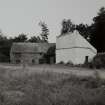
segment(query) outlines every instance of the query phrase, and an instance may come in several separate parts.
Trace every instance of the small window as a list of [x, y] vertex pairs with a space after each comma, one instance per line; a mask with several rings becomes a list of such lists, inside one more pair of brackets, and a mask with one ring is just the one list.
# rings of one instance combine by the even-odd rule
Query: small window
[[35, 60], [33, 58], [32, 61], [33, 65], [35, 62]]

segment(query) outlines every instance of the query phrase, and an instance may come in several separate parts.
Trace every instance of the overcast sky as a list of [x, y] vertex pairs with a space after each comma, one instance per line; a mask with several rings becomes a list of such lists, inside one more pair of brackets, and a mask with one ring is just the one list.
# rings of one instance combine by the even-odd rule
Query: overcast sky
[[47, 24], [50, 31], [50, 34], [49, 39], [51, 42], [55, 42], [56, 36], [60, 34], [61, 25], [61, 21], [65, 18], [67, 19], [71, 19], [73, 23], [78, 24], [82, 22], [82, 23], [86, 23], [89, 24], [92, 22], [92, 18], [97, 15], [98, 10], [103, 6], [105, 6], [105, 0], [0, 0], [0, 29], [8, 36], [15, 36], [21, 33], [25, 33], [29, 35], [27, 36], [38, 35], [41, 31], [41, 30], [38, 24], [41, 21], [45, 21], [46, 25]]

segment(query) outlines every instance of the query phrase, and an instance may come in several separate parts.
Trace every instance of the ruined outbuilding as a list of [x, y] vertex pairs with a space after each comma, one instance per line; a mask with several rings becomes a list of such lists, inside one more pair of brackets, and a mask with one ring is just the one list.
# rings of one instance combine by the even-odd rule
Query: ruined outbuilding
[[44, 55], [48, 50], [51, 46], [56, 45], [52, 43], [30, 43], [26, 42], [22, 43], [18, 42], [20, 43], [13, 43], [12, 48], [11, 46], [10, 57], [11, 63], [15, 63], [16, 64], [20, 63], [35, 64], [45, 63], [47, 61], [44, 59]]

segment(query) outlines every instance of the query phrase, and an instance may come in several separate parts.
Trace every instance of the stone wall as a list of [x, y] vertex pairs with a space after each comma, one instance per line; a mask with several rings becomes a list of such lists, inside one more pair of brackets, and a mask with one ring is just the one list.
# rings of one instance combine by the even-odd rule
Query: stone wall
[[11, 53], [11, 62], [17, 64], [17, 63], [21, 63], [34, 64], [39, 64], [39, 60], [42, 59], [43, 55], [43, 54], [38, 53], [36, 54], [35, 54], [31, 53], [33, 54], [27, 53]]

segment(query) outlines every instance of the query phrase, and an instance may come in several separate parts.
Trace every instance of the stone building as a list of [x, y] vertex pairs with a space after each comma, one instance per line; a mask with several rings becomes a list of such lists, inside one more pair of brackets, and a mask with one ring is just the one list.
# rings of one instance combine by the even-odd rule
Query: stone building
[[82, 36], [80, 35], [78, 31], [74, 31], [73, 33], [68, 33], [64, 35], [61, 35], [56, 38], [56, 63], [65, 62], [63, 63], [68, 63], [70, 62], [74, 64], [83, 64], [86, 60], [87, 62], [92, 60], [95, 55], [97, 54], [97, 50]]
[[46, 52], [48, 51], [49, 47], [53, 46], [55, 44], [51, 43], [30, 43], [26, 42], [22, 43], [18, 42], [20, 43], [13, 43], [12, 48], [11, 46], [10, 57], [11, 63], [17, 63], [15, 64], [20, 63], [35, 64], [44, 63], [45, 61], [44, 57], [43, 57]]

